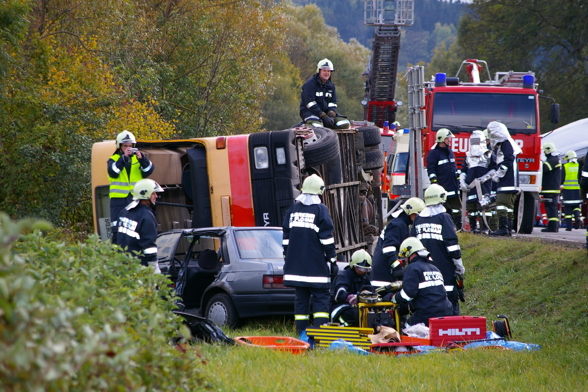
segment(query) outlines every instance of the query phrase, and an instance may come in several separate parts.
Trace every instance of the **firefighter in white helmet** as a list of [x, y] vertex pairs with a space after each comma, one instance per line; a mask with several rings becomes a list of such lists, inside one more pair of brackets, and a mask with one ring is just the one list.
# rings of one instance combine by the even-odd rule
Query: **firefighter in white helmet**
[[338, 275], [338, 267], [336, 261], [335, 241], [333, 236], [334, 226], [328, 209], [321, 201], [320, 197], [323, 193], [325, 188], [324, 182], [318, 175], [314, 174], [305, 179], [302, 186], [302, 193], [290, 207], [283, 220], [283, 244], [285, 261], [284, 270], [284, 285], [295, 288], [295, 321], [297, 333], [302, 333], [311, 323], [310, 305], [312, 301], [312, 316], [313, 326], [316, 327], [329, 322], [330, 294], [331, 281]]
[[346, 129], [350, 127], [350, 121], [344, 116], [338, 114], [337, 98], [335, 85], [331, 80], [331, 75], [335, 70], [332, 62], [329, 59], [325, 58], [318, 62], [317, 66], [316, 73], [304, 83], [301, 94], [300, 113], [303, 123], [313, 126], [322, 126], [333, 129]]
[[134, 135], [130, 132], [126, 130], [118, 134], [115, 141], [116, 149], [114, 153], [107, 162], [107, 171], [110, 183], [110, 216], [112, 237], [111, 238], [112, 243], [117, 244], [118, 219], [123, 208], [129, 204], [132, 200], [134, 185], [140, 180], [146, 178], [152, 174], [154, 170], [154, 165], [142, 152], [135, 148], [136, 140]]
[[450, 141], [454, 136], [452, 132], [446, 128], [441, 128], [436, 133], [436, 143], [427, 156], [427, 172], [431, 183], [441, 185], [446, 191], [448, 211], [453, 218], [457, 230], [461, 230], [461, 202], [459, 196], [459, 176], [461, 172], [457, 169], [455, 157], [454, 153], [450, 147]]
[[380, 235], [374, 252], [373, 265], [371, 276], [372, 283], [376, 286], [383, 286], [395, 281], [402, 280], [404, 273], [403, 265], [398, 256], [398, 250], [400, 245], [409, 235], [410, 226], [416, 217], [425, 207], [425, 203], [420, 199], [416, 197], [412, 197], [405, 201], [398, 210], [393, 213], [390, 221], [382, 231]]
[[462, 172], [460, 176], [460, 188], [463, 192], [462, 197], [466, 197], [466, 207], [470, 226], [470, 230], [474, 233], [482, 233], [487, 234], [488, 230], [485, 221], [491, 218], [491, 212], [487, 211], [487, 207], [490, 205], [491, 199], [492, 181], [490, 181], [494, 172], [489, 167], [492, 162], [492, 151], [487, 148], [486, 139], [483, 131], [478, 130], [474, 130], [470, 137], [469, 149], [466, 155], [462, 168]]
[[415, 219], [411, 230], [410, 235], [418, 238], [432, 255], [433, 263], [442, 273], [448, 298], [453, 306], [453, 315], [457, 317], [460, 313], [459, 299], [463, 300], [458, 291], [456, 275], [463, 275], [465, 271], [457, 235], [454, 227], [452, 218], [446, 211], [443, 205], [447, 198], [445, 189], [437, 184], [431, 184], [426, 190], [424, 196], [426, 206]]
[[369, 277], [369, 273], [372, 265], [372, 258], [366, 250], [361, 249], [354, 252], [349, 264], [335, 279], [333, 283], [333, 296], [331, 300], [331, 321], [347, 326], [359, 326], [357, 302], [357, 296], [361, 291], [365, 289], [373, 291]]
[[[423, 323], [428, 326], [429, 318], [448, 316], [452, 315], [452, 305], [448, 299], [444, 286], [443, 274], [434, 264], [429, 252], [420, 240], [414, 237], [409, 237], [401, 243], [398, 256], [406, 258], [407, 265], [401, 291], [389, 296], [390, 301], [401, 305], [409, 302], [412, 313], [406, 321], [407, 326]], [[385, 296], [384, 300], [389, 300]]]
[[560, 192], [562, 172], [562, 164], [555, 146], [552, 142], [547, 142], [542, 146], [546, 158], [543, 162], [543, 173], [541, 195], [545, 200], [544, 205], [548, 220], [548, 227], [540, 231], [544, 232], [558, 232], [559, 228], [559, 219], [558, 208]]
[[572, 219], [573, 221], [573, 228], [578, 229], [580, 228], [580, 221], [582, 197], [581, 197], [579, 181], [580, 173], [580, 165], [577, 159], [577, 153], [573, 150], [569, 150], [563, 158], [567, 162], [562, 165], [562, 195], [564, 210], [564, 220], [567, 232], [572, 230]]
[[155, 181], [149, 179], [138, 180], [133, 189], [133, 201], [122, 210], [119, 220], [118, 244], [127, 252], [134, 256], [138, 256], [142, 265], [152, 267], [156, 273], [160, 273], [157, 260], [157, 246], [155, 241], [157, 237], [157, 224], [153, 209], [156, 203], [157, 193], [164, 191]]

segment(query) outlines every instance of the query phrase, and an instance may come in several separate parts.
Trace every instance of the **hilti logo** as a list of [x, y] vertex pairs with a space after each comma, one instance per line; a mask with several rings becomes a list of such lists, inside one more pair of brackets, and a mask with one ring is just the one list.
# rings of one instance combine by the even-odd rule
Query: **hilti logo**
[[481, 334], [480, 329], [481, 328], [461, 328], [463, 329], [455, 328], [451, 328], [449, 329], [439, 329], [439, 333], [438, 331], [439, 336], [466, 336], [479, 335]]

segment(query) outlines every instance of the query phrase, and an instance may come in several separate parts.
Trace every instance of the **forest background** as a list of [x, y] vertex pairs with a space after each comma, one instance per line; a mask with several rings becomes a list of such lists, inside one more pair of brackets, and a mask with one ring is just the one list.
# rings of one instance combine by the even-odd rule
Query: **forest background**
[[[337, 86], [341, 111], [352, 119], [362, 120], [363, 74], [369, 61], [372, 29], [363, 25], [363, 0], [274, 1], [270, 0], [155, 0], [98, 2], [91, 0], [7, 0], [0, 3], [0, 209], [15, 219], [27, 216], [47, 219], [57, 225], [78, 232], [91, 232], [90, 153], [93, 142], [113, 138], [125, 128], [141, 139], [180, 138], [236, 134], [288, 128], [299, 121], [298, 113], [300, 85], [315, 72], [318, 60], [327, 57], [335, 63], [334, 81]], [[438, 71], [454, 74], [464, 58], [486, 59], [492, 70], [533, 70], [543, 91], [562, 105], [561, 125], [583, 118], [588, 111], [588, 6], [582, 0], [474, 0], [470, 5], [455, 1], [415, 0], [415, 23], [403, 32], [396, 99], [406, 96], [405, 68], [415, 64], [424, 65], [428, 77]]]

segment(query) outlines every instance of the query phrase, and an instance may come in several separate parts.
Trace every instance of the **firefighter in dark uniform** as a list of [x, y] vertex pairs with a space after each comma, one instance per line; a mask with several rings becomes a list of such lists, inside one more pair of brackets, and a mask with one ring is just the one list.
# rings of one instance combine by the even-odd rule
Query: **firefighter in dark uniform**
[[552, 142], [548, 142], [543, 145], [543, 149], [546, 159], [543, 163], [542, 175], [543, 173], [541, 194], [544, 199], [545, 197], [544, 206], [548, 220], [548, 224], [547, 228], [540, 230], [543, 232], [558, 232], [559, 228], [559, 219], [558, 208], [561, 184], [562, 164], [555, 146]]
[[155, 205], [157, 197], [157, 192], [163, 192], [163, 189], [154, 181], [150, 179], [144, 179], [137, 182], [134, 187], [133, 194], [133, 201], [127, 206], [123, 210], [120, 217], [119, 232], [119, 246], [127, 252], [133, 255], [138, 256], [142, 265], [152, 267], [156, 273], [160, 273], [157, 258], [157, 246], [155, 242], [157, 237], [157, 224], [153, 209]]
[[416, 217], [425, 207], [424, 203], [420, 198], [413, 197], [404, 202], [398, 211], [392, 214], [393, 218], [382, 231], [379, 237], [374, 253], [371, 274], [371, 278], [373, 286], [383, 286], [395, 281], [402, 280], [404, 273], [404, 267], [401, 261], [398, 257], [398, 250], [400, 245], [409, 235], [410, 226]]
[[493, 121], [488, 124], [488, 131], [490, 140], [494, 155], [496, 170], [492, 177], [492, 181], [497, 183], [496, 194], [496, 210], [498, 218], [498, 230], [488, 233], [494, 236], [510, 236], [513, 225], [514, 209], [514, 204], [516, 196], [519, 191], [518, 184], [518, 167], [516, 161], [516, 157], [521, 151], [520, 147], [514, 141], [510, 135], [506, 126], [499, 122]]
[[347, 129], [351, 126], [349, 120], [337, 113], [337, 98], [335, 85], [331, 80], [331, 73], [334, 72], [334, 67], [331, 61], [326, 58], [318, 61], [316, 74], [306, 81], [302, 87], [300, 107], [300, 115], [304, 123], [314, 126], [322, 126], [334, 129]]
[[338, 273], [334, 238], [333, 236], [334, 226], [328, 210], [319, 197], [324, 192], [324, 181], [318, 176], [314, 174], [304, 180], [301, 194], [287, 212], [283, 224], [283, 244], [285, 261], [284, 270], [284, 286], [295, 287], [295, 321], [297, 334], [303, 332], [310, 324], [310, 304], [312, 301], [313, 319], [313, 327], [329, 322], [330, 294], [331, 281]]
[[572, 231], [572, 219], [575, 230], [580, 228], [580, 221], [582, 197], [581, 197], [579, 181], [580, 170], [580, 166], [577, 160], [577, 155], [575, 151], [571, 150], [565, 154], [564, 159], [566, 163], [562, 165], [562, 195], [564, 210], [564, 219], [566, 227], [566, 231]]
[[429, 318], [449, 316], [452, 315], [453, 309], [451, 302], [448, 299], [444, 286], [444, 281], [443, 274], [434, 264], [430, 254], [421, 241], [414, 237], [409, 237], [400, 245], [399, 256], [407, 258], [408, 263], [403, 282], [402, 290], [392, 296], [391, 301], [398, 304], [410, 303], [410, 307], [413, 312], [406, 321], [407, 326], [415, 325], [419, 323], [423, 323], [428, 326], [429, 322]]
[[[480, 233], [487, 234], [489, 229], [485, 223], [491, 218], [491, 213], [487, 213], [487, 207], [491, 202], [492, 181], [488, 181], [492, 178], [492, 151], [487, 149], [486, 138], [482, 130], [474, 130], [470, 138], [470, 146], [465, 158], [460, 177], [460, 188], [462, 192], [466, 193], [466, 207], [471, 231], [478, 234]], [[479, 183], [479, 186], [474, 185], [477, 179]], [[481, 198], [478, 197], [478, 186], [480, 192]]]
[[454, 136], [451, 131], [445, 128], [441, 128], [436, 133], [436, 145], [429, 153], [427, 157], [427, 172], [431, 184], [439, 184], [447, 191], [447, 206], [451, 209], [449, 212], [453, 218], [456, 229], [460, 231], [462, 227], [461, 216], [461, 202], [459, 196], [459, 180], [460, 172], [457, 168], [454, 153], [449, 146], [450, 140]]
[[359, 326], [357, 302], [357, 296], [363, 288], [373, 292], [369, 277], [369, 273], [371, 269], [372, 259], [367, 251], [362, 249], [353, 253], [350, 264], [335, 279], [333, 285], [333, 296], [331, 300], [331, 321], [346, 326]]
[[130, 132], [125, 130], [117, 135], [116, 140], [116, 150], [107, 162], [107, 170], [110, 183], [110, 212], [111, 230], [112, 234], [111, 241], [113, 244], [117, 244], [117, 228], [118, 218], [121, 212], [132, 200], [132, 191], [134, 186], [138, 181], [151, 175], [154, 170], [154, 166], [150, 160], [140, 151], [132, 152], [136, 142], [135, 136]]
[[460, 308], [459, 303], [460, 295], [458, 291], [456, 275], [463, 276], [465, 269], [461, 257], [461, 251], [451, 216], [447, 213], [443, 205], [446, 199], [446, 192], [439, 184], [432, 184], [425, 190], [425, 203], [427, 207], [416, 217], [411, 230], [411, 236], [417, 237], [431, 254], [434, 265], [442, 272], [448, 299], [452, 305], [454, 317], [460, 315]]

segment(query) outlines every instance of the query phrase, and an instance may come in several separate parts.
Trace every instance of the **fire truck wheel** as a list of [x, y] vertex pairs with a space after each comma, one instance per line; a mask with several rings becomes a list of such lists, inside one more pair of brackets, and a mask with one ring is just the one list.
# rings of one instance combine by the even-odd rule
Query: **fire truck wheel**
[[[524, 192], [523, 195], [524, 199], [523, 214], [520, 230], [517, 231], [522, 234], [531, 234], [534, 226], [536, 214], [537, 203], [533, 195], [528, 192]], [[519, 200], [517, 199], [514, 209], [515, 215], [514, 222], [515, 230], [517, 229], [516, 224], [517, 226], [518, 219], [517, 217]]]
[[316, 141], [304, 145], [303, 149], [306, 166], [309, 167], [319, 166], [332, 160], [340, 155], [338, 136], [334, 131], [326, 128], [319, 127], [315, 127], [314, 130], [316, 137], [317, 135]]
[[378, 149], [373, 149], [365, 151], [365, 162], [364, 167], [363, 165], [364, 170], [371, 170], [383, 168], [384, 160], [383, 152]]
[[226, 293], [219, 293], [212, 297], [206, 306], [205, 316], [212, 321], [219, 327], [227, 326], [231, 328], [237, 328], [240, 324], [240, 320], [236, 308], [231, 299]]
[[373, 126], [365, 126], [363, 127], [359, 127], [356, 131], [363, 133], [364, 145], [365, 147], [378, 146], [381, 142], [381, 137], [380, 128]]

